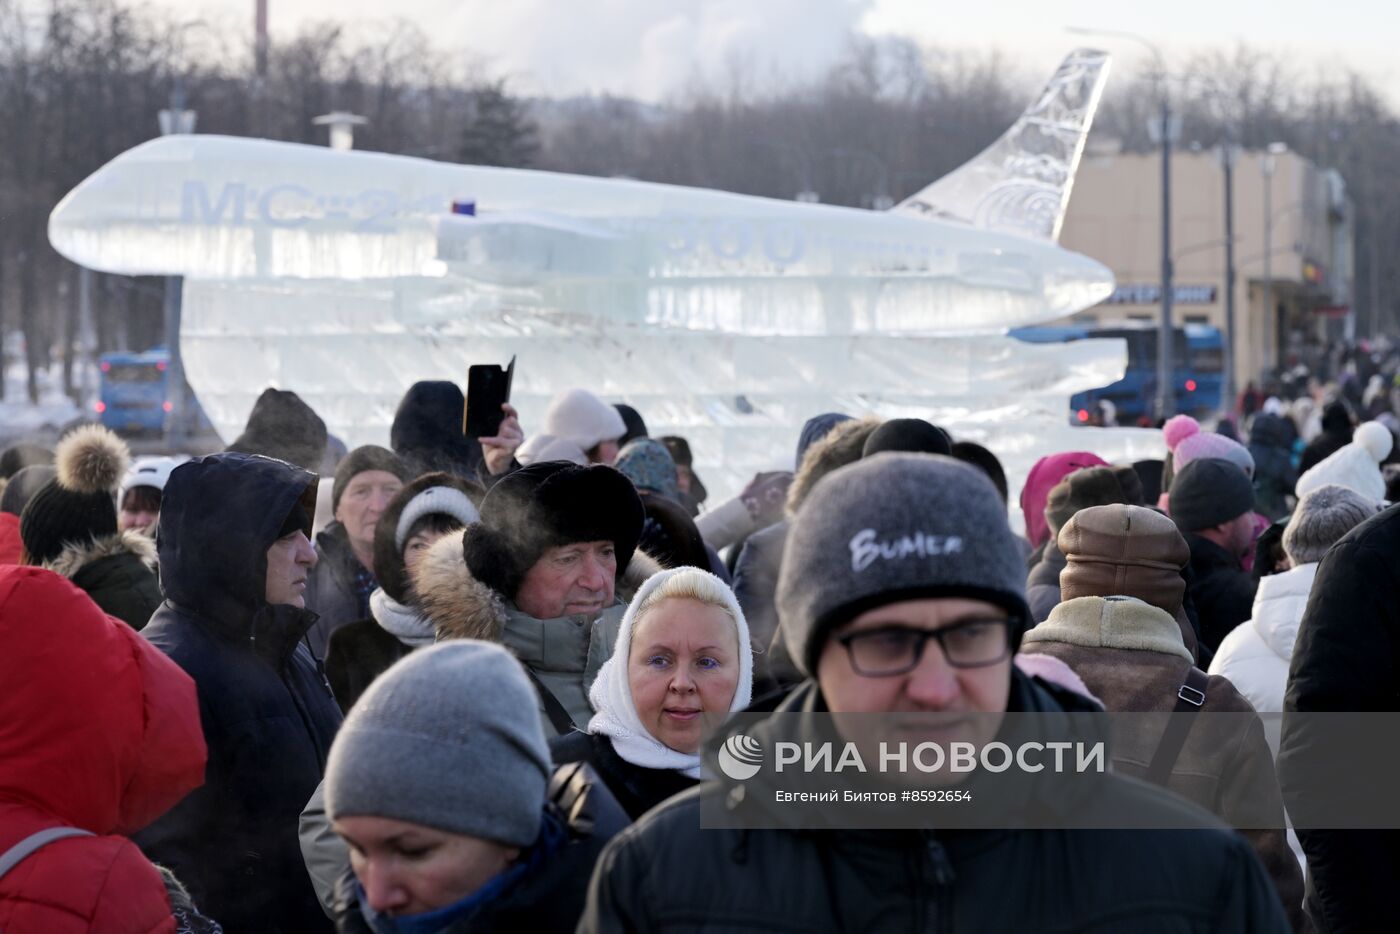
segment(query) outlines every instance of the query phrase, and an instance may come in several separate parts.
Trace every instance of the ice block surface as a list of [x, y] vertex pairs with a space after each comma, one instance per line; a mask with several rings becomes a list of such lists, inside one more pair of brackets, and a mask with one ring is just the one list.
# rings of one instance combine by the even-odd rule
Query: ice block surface
[[468, 362], [502, 362], [518, 354], [513, 398], [528, 432], [539, 432], [548, 400], [564, 387], [587, 386], [611, 401], [625, 401], [641, 410], [653, 435], [680, 434], [690, 439], [698, 471], [715, 495], [737, 492], [756, 470], [790, 467], [801, 422], [822, 411], [931, 419], [961, 438], [987, 444], [1003, 461], [1014, 491], [1036, 458], [1056, 450], [1091, 449], [1110, 459], [1161, 456], [1160, 431], [1073, 428], [1067, 423], [1068, 397], [1080, 390], [1112, 383], [1122, 376], [1127, 353], [1122, 340], [1087, 340], [1064, 344], [1028, 344], [1000, 334], [952, 336], [774, 336], [614, 327], [605, 319], [530, 313], [473, 313], [476, 297], [441, 279], [401, 279], [379, 282], [272, 280], [221, 282], [187, 280], [184, 292], [185, 318], [183, 349], [206, 410], [224, 437], [236, 437], [264, 386], [296, 389], [347, 444], [385, 443], [401, 393], [416, 380], [449, 378], [463, 384]]

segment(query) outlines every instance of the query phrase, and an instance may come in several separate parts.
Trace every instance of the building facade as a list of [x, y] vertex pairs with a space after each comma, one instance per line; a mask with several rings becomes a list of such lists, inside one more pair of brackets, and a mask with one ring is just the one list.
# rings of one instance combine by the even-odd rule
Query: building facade
[[[1353, 212], [1342, 177], [1276, 145], [1273, 152], [1237, 151], [1233, 174], [1236, 345], [1232, 348], [1237, 388], [1294, 364], [1308, 347], [1352, 332]], [[1118, 287], [1109, 300], [1062, 322], [1082, 324], [1161, 320], [1161, 155], [1124, 153], [1111, 140], [1094, 140], [1080, 163], [1060, 240], [1063, 246], [1100, 260], [1114, 272]], [[1213, 324], [1226, 333], [1225, 175], [1220, 150], [1185, 150], [1172, 157], [1173, 323]]]

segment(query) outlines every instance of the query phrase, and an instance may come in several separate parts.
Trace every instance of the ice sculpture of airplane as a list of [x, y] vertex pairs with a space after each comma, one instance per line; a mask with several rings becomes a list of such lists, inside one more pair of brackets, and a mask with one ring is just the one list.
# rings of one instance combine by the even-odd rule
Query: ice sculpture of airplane
[[[1003, 458], [1063, 428], [1068, 393], [1115, 380], [1124, 365], [1117, 347], [1031, 347], [1001, 336], [1007, 328], [1057, 318], [1102, 301], [1114, 285], [1105, 266], [1056, 245], [1078, 161], [1107, 76], [1108, 56], [1088, 49], [1071, 54], [1011, 130], [973, 160], [884, 213], [634, 181], [441, 163], [407, 157], [220, 136], [162, 136], [122, 154], [78, 185], [52, 212], [49, 237], [57, 250], [79, 264], [114, 273], [184, 275], [183, 357], [190, 382], [221, 434], [235, 435], [264, 385], [295, 389], [351, 444], [385, 440], [394, 404], [415, 379], [461, 378], [467, 364], [519, 357], [515, 392], [528, 430], [554, 391], [580, 384], [639, 406], [655, 433], [686, 433], [699, 454], [698, 467], [736, 483], [755, 468], [781, 460], [804, 418], [827, 409], [936, 417], [968, 436], [1001, 443]], [[1152, 445], [1124, 434], [1100, 444]]]

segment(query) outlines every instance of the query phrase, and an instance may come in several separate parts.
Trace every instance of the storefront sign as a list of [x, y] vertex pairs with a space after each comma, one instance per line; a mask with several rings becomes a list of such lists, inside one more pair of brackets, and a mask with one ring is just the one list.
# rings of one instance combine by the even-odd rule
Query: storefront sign
[[[1147, 305], [1160, 304], [1162, 295], [1160, 284], [1122, 284], [1117, 287], [1104, 304]], [[1212, 285], [1174, 285], [1172, 292], [1173, 305], [1211, 305], [1216, 303], [1217, 288]]]

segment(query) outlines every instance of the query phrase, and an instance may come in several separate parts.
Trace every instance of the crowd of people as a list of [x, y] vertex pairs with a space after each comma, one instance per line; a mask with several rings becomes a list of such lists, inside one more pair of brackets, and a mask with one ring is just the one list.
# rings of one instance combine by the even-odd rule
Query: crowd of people
[[[462, 435], [463, 394], [452, 382], [418, 382], [402, 398], [387, 447], [342, 448], [295, 393], [268, 389], [227, 451], [195, 458], [132, 458], [123, 440], [96, 424], [74, 429], [53, 448], [18, 443], [0, 455], [0, 932], [372, 932], [750, 930], [1144, 931], [1376, 931], [1390, 927], [1389, 884], [1400, 879], [1400, 852], [1392, 832], [1288, 827], [1287, 804], [1308, 751], [1268, 713], [1394, 710], [1400, 693], [1400, 513], [1390, 508], [1400, 428], [1387, 392], [1356, 394], [1355, 380], [1291, 398], [1247, 398], [1243, 417], [1208, 428], [1184, 415], [1162, 425], [1166, 459], [1114, 465], [1087, 451], [1045, 452], [1018, 493], [1025, 534], [1011, 528], [1007, 478], [991, 450], [921, 419], [819, 414], [801, 428], [793, 470], [757, 474], [735, 498], [712, 503], [686, 438], [649, 436], [644, 413], [580, 388], [559, 395], [529, 438], [509, 404], [495, 437]], [[1165, 713], [1184, 710], [1232, 713], [1232, 729], [1115, 733], [1109, 771], [1025, 805], [1067, 823], [1106, 803], [1138, 816], [1140, 829], [702, 830], [702, 808], [764, 809], [760, 795], [736, 796], [702, 769], [706, 716], [836, 713]]]

